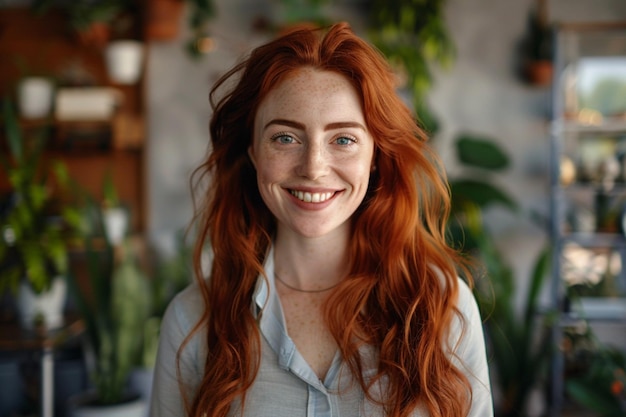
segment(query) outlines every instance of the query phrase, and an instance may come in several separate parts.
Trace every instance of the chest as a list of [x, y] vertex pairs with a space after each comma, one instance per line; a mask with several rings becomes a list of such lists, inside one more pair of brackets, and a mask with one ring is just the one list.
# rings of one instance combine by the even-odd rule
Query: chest
[[284, 294], [280, 297], [288, 333], [300, 353], [320, 379], [324, 379], [337, 352], [337, 345], [326, 324], [323, 317], [323, 308], [324, 296], [317, 294], [297, 294]]

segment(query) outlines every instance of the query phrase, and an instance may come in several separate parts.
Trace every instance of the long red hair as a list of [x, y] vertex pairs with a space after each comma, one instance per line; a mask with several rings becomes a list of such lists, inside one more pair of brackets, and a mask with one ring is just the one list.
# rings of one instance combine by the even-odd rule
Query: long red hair
[[[324, 30], [303, 27], [291, 30], [265, 45], [259, 47], [218, 81], [210, 93], [214, 112], [210, 123], [211, 147], [207, 160], [194, 172], [194, 183], [204, 185], [201, 204], [196, 206], [198, 234], [194, 258], [196, 275], [207, 307], [197, 329], [207, 329], [208, 355], [203, 379], [193, 400], [187, 402], [190, 416], [224, 417], [235, 399], [244, 401], [258, 369], [261, 336], [250, 307], [252, 294], [276, 229], [274, 218], [263, 202], [257, 188], [255, 171], [247, 153], [253, 137], [253, 124], [256, 111], [263, 98], [287, 76], [303, 66], [339, 73], [348, 79], [360, 95], [367, 125], [375, 143], [374, 169], [365, 201], [353, 216], [349, 275], [329, 298], [325, 310], [326, 321], [355, 377], [365, 391], [384, 376], [387, 389], [384, 398], [369, 398], [380, 403], [388, 416], [407, 417], [418, 405], [426, 408], [432, 417], [463, 416], [469, 409], [471, 390], [468, 380], [452, 363], [447, 331], [457, 311], [454, 305], [458, 290], [457, 268], [464, 260], [445, 243], [445, 226], [449, 211], [449, 191], [443, 167], [427, 143], [427, 136], [418, 126], [411, 112], [396, 94], [393, 74], [381, 54], [353, 33], [347, 24], [341, 23]], [[362, 364], [358, 348], [364, 344], [375, 346], [379, 352], [378, 374], [372, 379], [362, 379]], [[212, 250], [213, 260], [209, 279], [203, 275], [201, 261], [203, 250], [209, 244]], [[229, 89], [218, 102], [214, 100], [223, 88]]]

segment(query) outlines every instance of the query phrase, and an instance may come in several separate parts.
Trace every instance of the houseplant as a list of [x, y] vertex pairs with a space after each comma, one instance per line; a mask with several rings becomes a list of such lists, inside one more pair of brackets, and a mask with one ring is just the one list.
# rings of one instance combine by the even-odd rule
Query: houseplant
[[[78, 210], [66, 204], [54, 211], [53, 183], [62, 188], [68, 184], [69, 177], [65, 167], [61, 162], [49, 162], [42, 157], [45, 145], [45, 136], [26, 137], [21, 129], [10, 99], [6, 98], [3, 103], [4, 139], [10, 155], [6, 158], [1, 156], [0, 160], [11, 188], [9, 202], [0, 217], [0, 292], [9, 290], [18, 295], [18, 306], [23, 325], [33, 328], [34, 320], [43, 320], [46, 328], [59, 327], [63, 321], [62, 311], [65, 303], [65, 283], [63, 276], [68, 270], [67, 242], [65, 232], [67, 228], [76, 230], [80, 227]], [[53, 302], [53, 306], [48, 306], [48, 301]], [[32, 300], [34, 304], [23, 304]]]
[[[397, 76], [398, 88], [406, 90], [410, 94], [415, 112], [423, 128], [431, 134], [437, 130], [437, 120], [431, 112], [425, 100], [433, 81], [431, 71], [432, 65], [448, 66], [453, 62], [455, 55], [454, 45], [447, 30], [444, 13], [445, 0], [396, 0], [392, 1], [382, 0], [367, 0], [362, 2], [362, 8], [367, 12], [367, 34], [369, 39], [386, 57], [392, 65]], [[314, 23], [325, 24], [333, 20], [324, 14], [324, 6], [332, 2], [329, 0], [280, 0], [283, 7], [283, 17], [287, 23], [303, 20], [313, 21]]]
[[53, 10], [61, 11], [67, 21], [69, 27], [77, 36], [80, 42], [87, 46], [101, 48], [105, 46], [113, 35], [118, 35], [134, 28], [131, 20], [136, 2], [125, 0], [34, 0], [32, 4], [33, 10], [37, 13], [46, 13]]
[[452, 200], [452, 214], [449, 225], [451, 243], [479, 261], [484, 269], [475, 274], [475, 295], [482, 315], [485, 319], [485, 332], [488, 354], [493, 360], [494, 377], [493, 384], [497, 393], [495, 407], [497, 417], [526, 417], [529, 396], [534, 388], [539, 386], [546, 373], [546, 367], [552, 351], [552, 340], [550, 336], [553, 313], [540, 311], [539, 294], [550, 271], [550, 247], [545, 247], [539, 254], [533, 266], [521, 313], [515, 310], [516, 300], [519, 289], [511, 267], [499, 249], [495, 240], [485, 225], [484, 214], [488, 208], [499, 206], [516, 213], [520, 211], [515, 201], [491, 181], [491, 175], [508, 168], [509, 158], [491, 139], [469, 135], [461, 135], [455, 142], [459, 161], [463, 166], [472, 168], [471, 172], [450, 181]]
[[175, 39], [179, 34], [179, 28], [185, 8], [187, 7], [187, 25], [190, 31], [190, 35], [185, 44], [185, 48], [192, 58], [198, 58], [203, 54], [201, 42], [207, 35], [207, 23], [217, 14], [213, 0], [154, 0], [147, 3], [146, 12], [146, 35], [148, 39], [156, 41], [166, 41]]
[[128, 379], [135, 359], [141, 349], [141, 340], [138, 336], [142, 331], [150, 310], [149, 290], [147, 278], [137, 264], [136, 253], [131, 240], [127, 238], [121, 243], [115, 246], [107, 239], [107, 234], [102, 229], [103, 223], [98, 206], [91, 211], [98, 219], [99, 230], [84, 240], [87, 267], [86, 285], [81, 285], [78, 275], [72, 274], [69, 283], [70, 292], [85, 323], [86, 330], [85, 355], [89, 377], [94, 389], [71, 399], [69, 407], [73, 417], [84, 417], [96, 415], [105, 415], [109, 412], [127, 416], [144, 416], [146, 406], [137, 393], [128, 390]]
[[520, 61], [522, 74], [528, 82], [534, 85], [541, 86], [546, 86], [552, 81], [553, 67], [554, 34], [552, 29], [548, 23], [547, 10], [547, 5], [545, 0], [538, 0], [536, 8], [528, 13], [526, 33], [520, 44], [521, 50], [521, 57]]
[[576, 404], [580, 405], [602, 417], [623, 417], [626, 413], [626, 354], [622, 350], [600, 343], [592, 332], [589, 326], [585, 326], [585, 331], [581, 336], [585, 342], [585, 352], [577, 358], [579, 371], [566, 380], [565, 386], [567, 394]]

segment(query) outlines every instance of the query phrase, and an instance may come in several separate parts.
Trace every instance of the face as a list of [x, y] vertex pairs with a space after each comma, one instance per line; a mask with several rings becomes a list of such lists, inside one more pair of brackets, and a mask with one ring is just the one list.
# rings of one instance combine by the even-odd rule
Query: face
[[367, 130], [358, 94], [346, 78], [336, 73], [305, 68], [297, 71], [271, 91], [261, 103], [255, 117], [253, 142], [249, 150], [250, 157], [256, 169], [258, 186], [263, 200], [277, 219], [280, 233], [288, 230], [304, 237], [319, 237], [334, 233], [349, 233], [349, 219], [362, 202], [366, 193], [371, 172], [374, 149], [373, 139]]

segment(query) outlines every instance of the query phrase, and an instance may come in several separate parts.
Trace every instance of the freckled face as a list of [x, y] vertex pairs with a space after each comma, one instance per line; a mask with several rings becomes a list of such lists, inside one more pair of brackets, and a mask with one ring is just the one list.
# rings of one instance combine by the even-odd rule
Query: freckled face
[[333, 233], [348, 233], [349, 219], [362, 202], [367, 190], [371, 170], [374, 147], [373, 139], [367, 129], [358, 94], [346, 78], [333, 72], [302, 68], [274, 88], [262, 101], [255, 116], [253, 143], [249, 149], [249, 154], [257, 172], [257, 180], [260, 193], [265, 203], [277, 219], [279, 228], [286, 228], [304, 237], [318, 237]]

